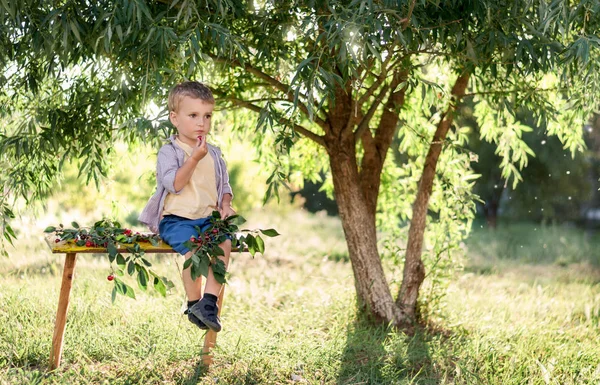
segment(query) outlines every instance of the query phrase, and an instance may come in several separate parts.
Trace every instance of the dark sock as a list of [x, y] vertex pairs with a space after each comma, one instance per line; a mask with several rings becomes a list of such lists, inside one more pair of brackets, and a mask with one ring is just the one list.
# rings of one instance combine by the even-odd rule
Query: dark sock
[[204, 301], [205, 299], [207, 303], [205, 303], [204, 308], [209, 311], [214, 311], [216, 308], [217, 296], [214, 295], [209, 293], [205, 293], [203, 299]]
[[205, 293], [203, 298], [209, 300], [211, 302], [216, 304], [218, 297], [215, 295], [209, 293]]
[[187, 302], [188, 308], [189, 308], [195, 304], [196, 303], [200, 301], [198, 300], [192, 300], [194, 301], [189, 301]]

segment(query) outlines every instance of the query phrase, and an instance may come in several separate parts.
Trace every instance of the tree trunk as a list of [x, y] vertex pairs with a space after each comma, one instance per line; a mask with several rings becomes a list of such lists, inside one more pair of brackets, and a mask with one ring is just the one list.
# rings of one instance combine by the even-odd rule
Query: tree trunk
[[356, 160], [354, 139], [348, 138], [329, 143], [328, 149], [336, 199], [352, 265], [359, 304], [373, 316], [376, 322], [390, 322], [401, 318], [401, 314], [394, 302], [386, 280], [377, 247], [375, 219], [375, 211], [370, 209], [362, 192], [359, 177]]
[[415, 321], [417, 312], [417, 301], [420, 287], [425, 277], [425, 268], [421, 257], [429, 200], [431, 195], [437, 164], [447, 132], [451, 126], [456, 105], [465, 92], [471, 73], [465, 72], [458, 77], [452, 91], [452, 102], [438, 124], [434, 137], [426, 157], [423, 172], [419, 184], [417, 195], [414, 203], [407, 246], [402, 284], [396, 302], [398, 306], [402, 309], [410, 320]]
[[497, 225], [497, 214], [499, 206], [499, 202], [494, 199], [493, 199], [485, 203], [484, 209], [487, 225], [488, 227], [492, 229], [496, 229]]

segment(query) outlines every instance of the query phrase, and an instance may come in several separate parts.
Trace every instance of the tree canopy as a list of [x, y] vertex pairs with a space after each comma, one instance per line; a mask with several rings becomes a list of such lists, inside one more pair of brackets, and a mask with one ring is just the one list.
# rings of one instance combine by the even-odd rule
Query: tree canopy
[[[521, 138], [529, 128], [514, 117], [524, 107], [548, 134], [557, 136], [572, 153], [583, 147], [581, 128], [599, 102], [600, 0], [521, 0], [505, 1], [483, 0], [307, 0], [285, 1], [200, 0], [147, 1], [128, 0], [37, 2], [0, 2], [2, 128], [0, 132], [0, 161], [10, 171], [0, 176], [4, 190], [0, 203], [6, 220], [13, 197], [43, 199], [67, 159], [81, 158], [81, 174], [89, 180], [102, 177], [106, 169], [106, 156], [115, 140], [154, 140], [169, 130], [163, 116], [149, 117], [146, 107], [152, 102], [162, 106], [168, 87], [185, 78], [208, 80], [224, 107], [245, 108], [258, 114], [255, 145], [270, 154], [272, 194], [295, 167], [314, 179], [324, 169], [336, 198], [355, 275], [359, 303], [379, 320], [405, 326], [416, 320], [418, 291], [426, 275], [421, 255], [424, 239], [429, 241], [427, 267], [439, 266], [467, 231], [473, 210], [471, 155], [465, 148], [468, 133], [453, 122], [462, 99], [472, 97], [482, 139], [495, 144], [504, 178], [516, 183], [533, 152]], [[404, 275], [395, 300], [383, 272], [377, 243], [376, 226], [396, 234], [404, 219], [410, 221], [406, 249], [388, 242], [404, 268]], [[405, 163], [398, 165], [388, 155], [395, 137]], [[320, 156], [297, 156], [317, 152]]]

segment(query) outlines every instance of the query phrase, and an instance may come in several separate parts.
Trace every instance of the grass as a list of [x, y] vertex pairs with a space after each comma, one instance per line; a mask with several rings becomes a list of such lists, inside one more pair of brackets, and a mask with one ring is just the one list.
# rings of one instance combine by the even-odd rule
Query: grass
[[103, 257], [78, 256], [61, 368], [53, 373], [46, 372], [62, 268], [62, 256], [51, 256], [42, 245], [24, 246], [13, 252], [9, 260], [0, 260], [0, 384], [464, 384], [596, 384], [600, 382], [600, 271], [594, 243], [574, 229], [519, 226], [492, 232], [477, 230], [466, 244], [470, 262], [449, 285], [448, 292], [428, 327], [410, 336], [383, 326], [374, 327], [355, 313], [352, 268], [342, 257], [346, 250], [338, 220], [290, 211], [281, 216], [254, 215], [248, 227], [276, 227], [283, 235], [268, 242], [266, 255], [252, 259], [246, 255], [234, 256], [222, 314], [224, 328], [218, 337], [214, 365], [207, 371], [199, 364], [203, 337], [179, 312], [185, 300], [173, 255], [153, 258], [155, 268], [173, 279], [177, 287], [165, 298], [137, 290], [137, 301], [121, 297], [111, 305], [107, 262]]

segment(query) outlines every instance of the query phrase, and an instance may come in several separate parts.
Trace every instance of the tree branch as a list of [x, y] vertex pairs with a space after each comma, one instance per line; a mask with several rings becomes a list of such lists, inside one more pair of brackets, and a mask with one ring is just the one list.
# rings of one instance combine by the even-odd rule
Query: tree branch
[[375, 99], [371, 105], [369, 109], [362, 119], [357, 128], [354, 135], [355, 137], [355, 142], [357, 142], [362, 135], [369, 126], [369, 124], [377, 109], [383, 100], [384, 96], [388, 92], [390, 85], [385, 85], [381, 90], [379, 94]]
[[357, 102], [357, 105], [360, 107], [365, 103], [372, 94], [376, 91], [386, 78], [389, 71], [393, 66], [389, 68], [387, 66], [393, 55], [389, 54], [387, 58], [382, 63], [382, 68], [381, 73], [377, 76], [375, 81], [369, 88], [360, 98]]
[[[231, 64], [244, 69], [250, 73], [263, 80], [276, 89], [284, 93], [287, 97], [289, 101], [294, 102], [294, 92], [291, 91], [291, 87], [285, 84], [247, 63], [243, 64], [237, 60], [229, 60], [221, 58], [213, 54], [208, 54], [215, 62], [225, 64]], [[322, 118], [313, 114], [313, 120], [322, 128], [326, 130], [328, 126]], [[296, 103], [300, 110], [309, 118], [310, 114], [307, 107], [299, 99]]]
[[414, 201], [405, 258], [405, 263], [402, 283], [395, 303], [406, 312], [410, 319], [415, 320], [419, 289], [425, 277], [425, 268], [421, 257], [428, 209], [438, 162], [447, 133], [453, 123], [453, 113], [457, 108], [459, 102], [464, 96], [471, 75], [470, 72], [462, 72], [457, 78], [451, 92], [452, 96], [447, 108], [441, 116], [427, 154], [418, 186], [417, 194]]
[[501, 90], [487, 91], [481, 92], [465, 93], [463, 97], [469, 97], [479, 95], [502, 94], [509, 94], [521, 92], [539, 92], [562, 91], [566, 91], [568, 88], [556, 87], [549, 88], [531, 88], [523, 89]]
[[402, 30], [406, 29], [410, 23], [410, 18], [411, 20], [412, 15], [416, 2], [416, 0], [413, 0], [409, 7], [409, 10], [407, 16], [401, 21], [402, 23]]
[[[298, 124], [284, 118], [277, 118], [277, 122], [283, 125], [288, 125], [292, 127], [294, 131], [301, 135], [306, 137], [323, 146], [326, 144], [323, 137], [317, 134]], [[232, 98], [228, 98], [225, 100], [231, 101], [236, 106], [246, 108], [252, 111], [259, 113], [263, 112], [263, 108], [255, 104], [243, 100]]]

